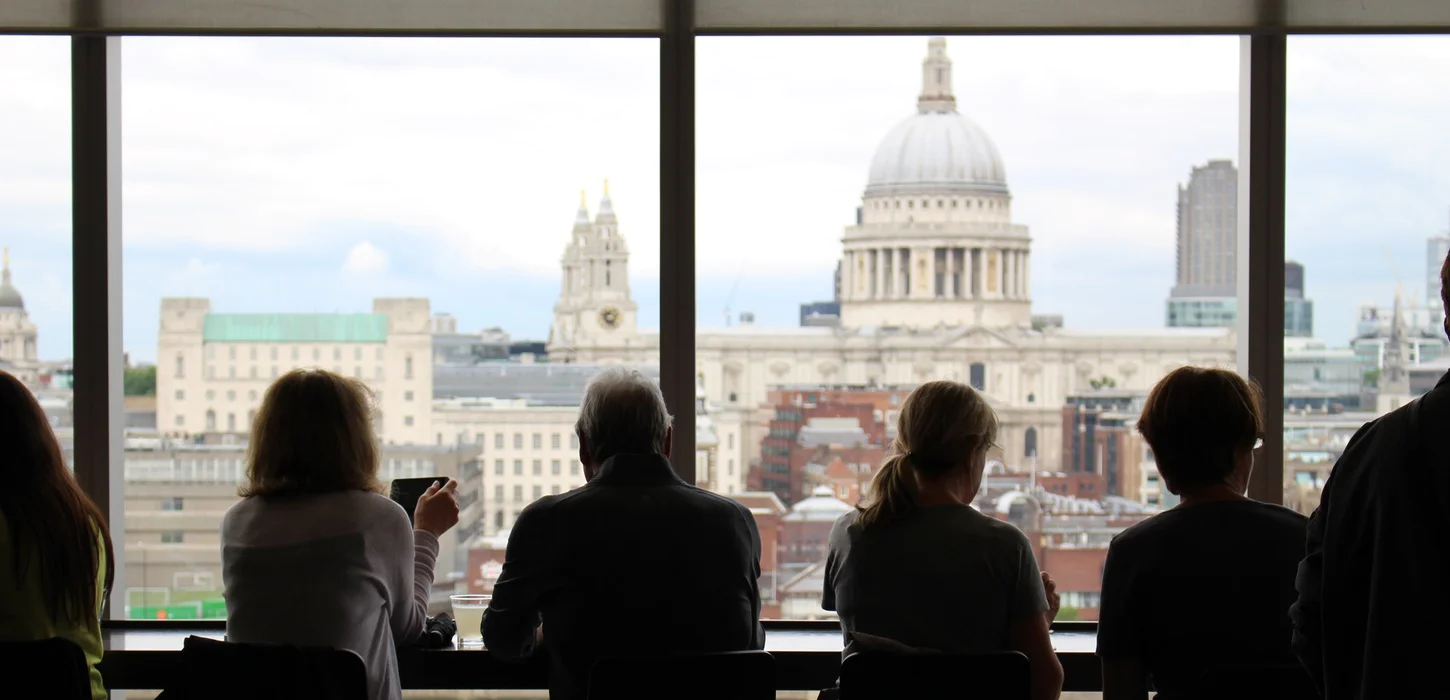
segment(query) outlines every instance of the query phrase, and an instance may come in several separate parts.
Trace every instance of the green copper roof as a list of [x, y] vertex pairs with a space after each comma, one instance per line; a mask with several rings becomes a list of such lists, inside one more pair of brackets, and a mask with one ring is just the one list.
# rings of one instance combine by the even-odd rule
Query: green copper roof
[[203, 342], [324, 342], [347, 343], [385, 343], [388, 332], [387, 316], [377, 314], [213, 314], [206, 315], [203, 334]]

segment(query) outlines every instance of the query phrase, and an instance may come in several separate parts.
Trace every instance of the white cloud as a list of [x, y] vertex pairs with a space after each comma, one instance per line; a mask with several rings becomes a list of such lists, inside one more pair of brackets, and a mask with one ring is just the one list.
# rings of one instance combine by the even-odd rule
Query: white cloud
[[[363, 238], [392, 252], [385, 262], [396, 278], [417, 281], [406, 293], [443, 296], [428, 285], [494, 271], [555, 278], [582, 186], [596, 210], [602, 178], [608, 177], [637, 280], [659, 275], [658, 43], [651, 39], [349, 39], [128, 37], [123, 44], [123, 210], [127, 264], [191, 259], [202, 267], [156, 271], [161, 294], [207, 294], [247, 259], [283, 254], [290, 265], [336, 274], [337, 254]], [[1115, 308], [1124, 293], [1167, 296], [1173, 273], [1175, 190], [1196, 163], [1238, 155], [1238, 37], [952, 37], [958, 104], [993, 137], [1008, 169], [1015, 217], [1032, 230], [1038, 308], [1086, 316], [1085, 308]], [[829, 278], [880, 138], [914, 110], [925, 40], [911, 37], [710, 37], [699, 40], [697, 80], [697, 269], [702, 276], [751, 279], [758, 289], [773, 279]], [[1289, 253], [1307, 266], [1319, 326], [1346, 329], [1355, 310], [1346, 294], [1394, 286], [1381, 246], [1388, 246], [1408, 286], [1423, 263], [1424, 238], [1444, 228], [1450, 189], [1450, 37], [1294, 37], [1289, 43]], [[63, 37], [0, 37], [0, 216], [0, 235], [12, 241], [45, 236], [64, 246], [69, 227], [69, 42]], [[360, 297], [398, 282], [353, 277]], [[1158, 311], [1114, 325], [1160, 325]], [[127, 307], [153, 308], [156, 298], [126, 298]], [[1082, 277], [1097, 283], [1051, 286], [1050, 280]], [[1127, 274], [1146, 279], [1141, 292], [1121, 281]]]
[[387, 253], [369, 242], [363, 241], [353, 246], [346, 255], [342, 268], [344, 272], [360, 275], [381, 273], [388, 268], [389, 260]]
[[181, 277], [190, 282], [198, 282], [208, 280], [214, 276], [218, 270], [218, 266], [205, 263], [199, 258], [192, 257], [188, 260], [181, 271]]

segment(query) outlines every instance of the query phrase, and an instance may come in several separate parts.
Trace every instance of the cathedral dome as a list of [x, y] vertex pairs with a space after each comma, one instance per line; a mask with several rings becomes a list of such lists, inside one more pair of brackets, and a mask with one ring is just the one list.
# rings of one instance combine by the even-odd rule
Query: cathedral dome
[[11, 276], [9, 268], [8, 249], [4, 254], [3, 269], [0, 273], [0, 308], [24, 309], [23, 299], [20, 294], [11, 283]]
[[928, 56], [923, 63], [923, 88], [918, 100], [918, 112], [893, 128], [879, 145], [871, 164], [865, 196], [954, 193], [1006, 196], [1008, 192], [1005, 169], [998, 151], [985, 131], [974, 122], [958, 112], [951, 84], [951, 63], [945, 52], [945, 39], [930, 39]]

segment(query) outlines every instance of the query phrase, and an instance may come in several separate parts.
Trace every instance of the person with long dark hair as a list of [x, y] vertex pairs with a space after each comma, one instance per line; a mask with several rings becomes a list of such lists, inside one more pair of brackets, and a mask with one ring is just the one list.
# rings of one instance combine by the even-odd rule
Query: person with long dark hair
[[97, 667], [103, 652], [99, 620], [113, 577], [113, 548], [105, 518], [75, 481], [45, 413], [28, 388], [10, 374], [0, 371], [0, 474], [0, 610], [0, 641], [27, 641], [62, 637], [79, 645], [87, 658], [93, 700], [103, 700], [108, 696]]
[[845, 654], [874, 649], [897, 650], [902, 648], [963, 654], [1019, 651], [1029, 659], [1033, 700], [1052, 700], [1059, 696], [1063, 674], [1049, 637], [1050, 624], [1059, 607], [1054, 582], [1039, 569], [1030, 540], [1015, 526], [984, 515], [970, 506], [982, 483], [987, 454], [994, 448], [999, 424], [994, 412], [980, 394], [962, 383], [936, 380], [917, 387], [901, 404], [893, 453], [874, 475], [865, 505], [840, 517], [830, 534], [822, 606], [838, 612], [845, 637]]

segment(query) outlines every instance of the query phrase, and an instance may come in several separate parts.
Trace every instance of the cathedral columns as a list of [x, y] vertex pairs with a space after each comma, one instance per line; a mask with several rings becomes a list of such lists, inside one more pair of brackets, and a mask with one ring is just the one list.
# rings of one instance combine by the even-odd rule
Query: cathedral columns
[[1007, 251], [1008, 266], [1010, 271], [1010, 284], [1007, 289], [1007, 296], [1012, 299], [1020, 298], [1020, 251], [1014, 250]]
[[964, 248], [959, 251], [962, 255], [961, 264], [962, 285], [960, 297], [966, 299], [970, 299], [975, 296], [974, 291], [975, 276], [974, 271], [972, 250], [968, 248]]
[[893, 287], [894, 298], [904, 299], [909, 297], [910, 266], [911, 262], [908, 249], [902, 248], [894, 248], [895, 263], [893, 270], [895, 280]]
[[1015, 255], [1015, 259], [1017, 267], [1017, 273], [1016, 278], [1017, 282], [1016, 293], [1016, 298], [1021, 299], [1027, 298], [1025, 281], [1026, 277], [1026, 251], [1022, 250], [1018, 250]]
[[1023, 299], [1030, 298], [1030, 251], [1023, 251]]
[[1014, 290], [1015, 280], [1014, 251], [1007, 249], [1002, 249], [1000, 256], [1003, 270], [1002, 279], [1002, 298], [1007, 299], [1013, 298], [1015, 294]]
[[872, 273], [874, 285], [872, 291], [872, 299], [881, 299], [885, 297], [885, 282], [886, 254], [884, 249], [874, 249], [870, 252], [874, 262]]
[[974, 298], [980, 299], [986, 297], [986, 278], [985, 271], [986, 259], [985, 250], [980, 248], [975, 248], [971, 250], [973, 274], [974, 281], [972, 289]]

